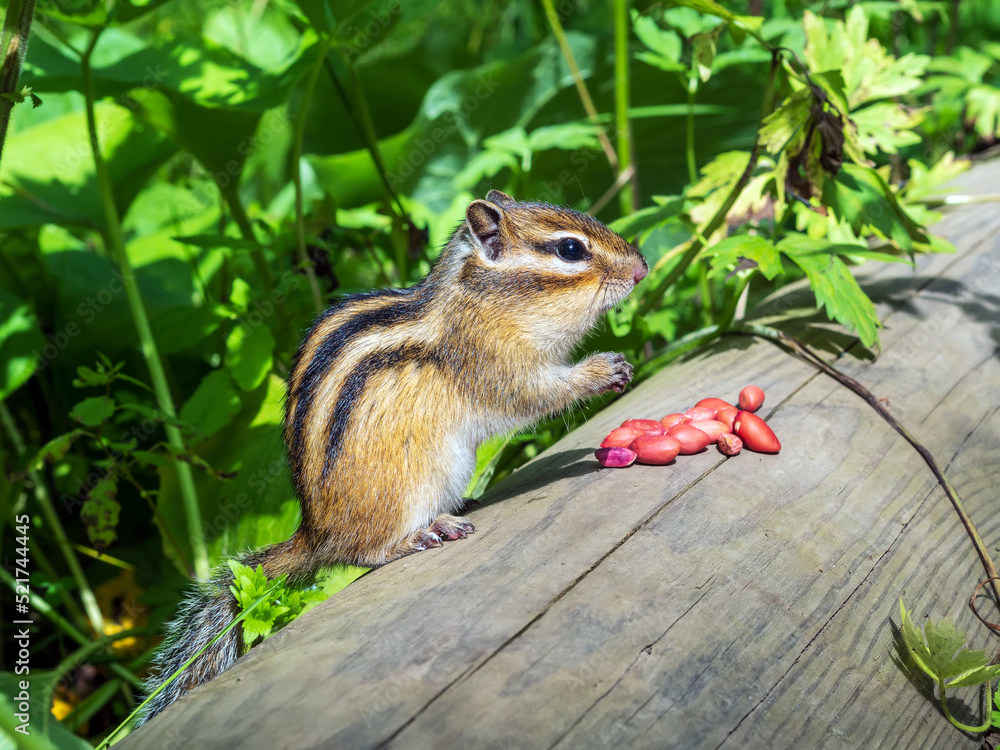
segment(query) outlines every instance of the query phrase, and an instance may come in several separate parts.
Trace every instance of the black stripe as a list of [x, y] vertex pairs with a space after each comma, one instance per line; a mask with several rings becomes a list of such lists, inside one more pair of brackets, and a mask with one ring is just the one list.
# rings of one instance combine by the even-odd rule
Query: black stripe
[[444, 366], [444, 356], [440, 350], [425, 345], [408, 344], [391, 349], [386, 349], [372, 353], [359, 362], [344, 383], [339, 393], [336, 406], [327, 426], [327, 455], [323, 473], [325, 479], [332, 470], [341, 452], [343, 440], [351, 419], [362, 397], [369, 379], [381, 372], [390, 369], [399, 369], [404, 365], [411, 362], [420, 365], [431, 365], [439, 368]]
[[552, 272], [528, 270], [518, 271], [499, 271], [469, 264], [463, 270], [460, 277], [463, 287], [485, 296], [492, 291], [500, 291], [506, 298], [530, 298], [549, 291], [573, 288], [580, 284], [580, 274], [560, 274]]
[[[335, 366], [337, 357], [351, 341], [374, 328], [387, 328], [417, 319], [423, 314], [429, 295], [416, 294], [422, 285], [406, 289], [387, 289], [372, 293], [348, 297], [326, 311], [313, 324], [298, 350], [292, 369], [293, 376], [297, 372], [300, 358], [319, 326], [333, 314], [361, 299], [386, 296], [397, 297], [391, 303], [383, 307], [357, 314], [329, 333], [316, 350], [312, 358], [306, 365], [297, 387], [286, 395], [286, 425], [291, 421], [292, 433], [288, 448], [294, 485], [300, 497], [306, 496], [304, 479], [301, 475], [304, 462], [307, 425], [318, 387], [326, 373]], [[295, 398], [295, 409], [289, 412], [288, 403]]]

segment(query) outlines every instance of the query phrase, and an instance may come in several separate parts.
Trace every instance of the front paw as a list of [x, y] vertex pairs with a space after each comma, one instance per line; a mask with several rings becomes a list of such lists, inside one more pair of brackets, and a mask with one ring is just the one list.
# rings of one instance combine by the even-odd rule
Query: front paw
[[633, 379], [633, 370], [623, 354], [611, 352], [594, 355], [590, 360], [599, 365], [601, 372], [597, 384], [597, 394], [611, 390], [620, 393], [624, 391], [625, 386]]

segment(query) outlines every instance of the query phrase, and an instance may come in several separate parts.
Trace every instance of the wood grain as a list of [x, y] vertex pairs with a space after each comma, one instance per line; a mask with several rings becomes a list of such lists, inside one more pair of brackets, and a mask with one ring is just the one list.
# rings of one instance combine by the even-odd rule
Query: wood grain
[[[708, 748], [841, 747], [971, 748], [978, 744], [948, 724], [918, 679], [915, 683], [897, 665], [894, 635], [900, 594], [918, 619], [951, 615], [975, 648], [995, 648], [964, 606], [982, 567], [942, 492], [916, 452], [854, 394], [769, 343], [733, 338], [647, 381], [495, 488], [472, 514], [478, 534], [376, 570], [277, 634], [219, 678], [177, 703], [125, 742], [132, 747], [260, 747]], [[886, 325], [881, 356], [873, 363], [844, 352], [834, 363], [890, 402], [893, 412], [935, 452], [992, 549], [1000, 538], [1000, 460], [1000, 208], [982, 204], [954, 212], [938, 227], [960, 248], [957, 254], [920, 258], [917, 268], [880, 266], [861, 275]], [[777, 457], [747, 453], [728, 461], [714, 451], [680, 459], [675, 466], [599, 470], [590, 453], [603, 435], [627, 417], [658, 417], [710, 395], [731, 399], [750, 381], [768, 393], [763, 411], [785, 446]], [[980, 165], [964, 178], [967, 189], [988, 192], [1000, 176], [1000, 163]], [[953, 713], [978, 723], [977, 693], [966, 688], [951, 703]]]

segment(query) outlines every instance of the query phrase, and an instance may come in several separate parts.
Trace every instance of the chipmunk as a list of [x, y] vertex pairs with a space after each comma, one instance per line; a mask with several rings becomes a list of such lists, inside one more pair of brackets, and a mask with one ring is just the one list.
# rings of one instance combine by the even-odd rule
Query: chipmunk
[[[287, 389], [284, 433], [294, 485], [301, 503], [301, 524], [289, 540], [240, 556], [240, 563], [262, 567], [269, 579], [286, 573], [290, 582], [307, 584], [320, 569], [341, 563], [373, 567], [475, 532], [472, 523], [454, 514], [464, 505], [462, 494], [475, 469], [477, 447], [488, 438], [523, 427], [582, 398], [613, 390], [621, 393], [633, 374], [622, 353], [599, 353], [573, 365], [570, 352], [605, 312], [624, 300], [649, 269], [638, 249], [589, 215], [543, 203], [519, 202], [495, 189], [483, 200], [474, 200], [428, 275], [415, 286], [347, 296], [317, 318], [297, 352]], [[211, 581], [201, 582], [171, 625], [147, 688], [150, 693], [233, 620], [239, 610], [229, 588], [233, 575], [225, 566]], [[237, 626], [151, 701], [142, 722], [229, 667], [237, 658], [242, 637]]]

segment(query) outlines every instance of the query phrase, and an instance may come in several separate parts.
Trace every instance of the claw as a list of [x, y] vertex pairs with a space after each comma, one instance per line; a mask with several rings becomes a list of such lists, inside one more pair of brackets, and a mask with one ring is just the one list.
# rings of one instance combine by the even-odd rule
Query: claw
[[475, 528], [467, 519], [449, 515], [441, 515], [435, 521], [427, 530], [449, 540], [463, 539], [468, 537], [468, 533], [475, 533]]

